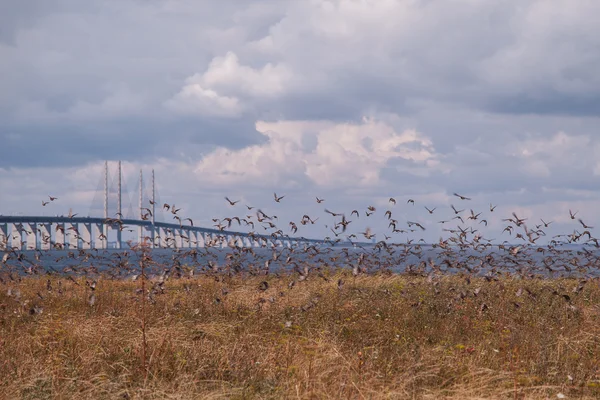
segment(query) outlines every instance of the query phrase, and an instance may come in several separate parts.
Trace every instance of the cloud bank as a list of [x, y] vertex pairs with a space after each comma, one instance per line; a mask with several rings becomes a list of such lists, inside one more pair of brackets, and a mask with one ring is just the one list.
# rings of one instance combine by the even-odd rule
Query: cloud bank
[[[486, 209], [490, 202], [502, 204], [498, 211], [520, 210], [529, 215], [556, 219], [568, 230], [568, 208], [576, 208], [591, 220], [599, 218], [597, 189], [600, 185], [600, 117], [600, 27], [594, 17], [600, 13], [600, 2], [589, 0], [466, 1], [425, 2], [405, 0], [257, 1], [94, 1], [61, 0], [54, 2], [8, 2], [0, 7], [0, 134], [0, 213], [42, 214], [38, 202], [49, 192], [62, 195], [64, 207], [87, 209], [94, 196], [104, 160], [125, 160], [132, 182], [139, 167], [156, 169], [163, 194], [187, 206], [189, 215], [202, 221], [231, 212], [222, 196], [239, 195], [249, 202], [270, 204], [273, 190], [287, 191], [297, 199], [278, 205], [278, 212], [292, 219], [303, 203], [311, 213], [321, 214], [324, 208], [313, 203], [313, 195], [327, 196], [328, 206], [352, 209], [372, 203], [384, 205], [390, 196], [413, 198], [448, 211], [455, 190], [474, 196], [472, 207]], [[422, 218], [430, 240], [439, 233], [434, 216], [402, 206], [403, 218]]]

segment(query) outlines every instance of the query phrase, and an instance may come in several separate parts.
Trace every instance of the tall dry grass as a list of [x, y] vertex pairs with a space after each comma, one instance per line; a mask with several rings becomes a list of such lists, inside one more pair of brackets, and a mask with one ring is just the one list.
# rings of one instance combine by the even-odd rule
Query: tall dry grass
[[[578, 280], [523, 280], [507, 276], [497, 281], [446, 275], [435, 280], [401, 275], [374, 275], [355, 278], [341, 271], [330, 271], [327, 280], [315, 276], [288, 288], [293, 276], [246, 277], [210, 276], [166, 281], [163, 291], [148, 281], [148, 291], [154, 288], [142, 316], [140, 283], [97, 278], [94, 305], [90, 305], [91, 288], [81, 279], [49, 278], [25, 278], [20, 282], [7, 281], [0, 285], [0, 394], [7, 399], [69, 398], [104, 399], [161, 398], [186, 399], [209, 398], [328, 398], [345, 399], [378, 398], [406, 399], [554, 398], [561, 397], [583, 399], [600, 398], [600, 285], [592, 279], [582, 286]], [[143, 346], [142, 317], [148, 346]], [[259, 289], [263, 280], [269, 284], [265, 291]], [[145, 347], [147, 360], [141, 359]]]

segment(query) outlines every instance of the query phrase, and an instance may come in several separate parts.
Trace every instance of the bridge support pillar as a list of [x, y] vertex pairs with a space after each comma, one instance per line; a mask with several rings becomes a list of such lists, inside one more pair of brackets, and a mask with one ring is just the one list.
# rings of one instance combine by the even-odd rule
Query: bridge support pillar
[[2, 223], [1, 225], [0, 223], [0, 250], [6, 250], [9, 246], [9, 240], [8, 225], [10, 225], [6, 223]]
[[183, 246], [183, 231], [180, 229], [174, 229], [173, 231], [173, 235], [174, 241], [173, 241], [175, 249], [176, 248], [182, 248]]
[[11, 247], [16, 250], [24, 250], [22, 234], [23, 229], [22, 225], [18, 224], [12, 224], [11, 235], [10, 233], [11, 239]]
[[107, 249], [108, 247], [108, 240], [109, 230], [109, 226], [107, 223], [103, 223], [102, 226], [102, 235], [103, 249]]
[[153, 224], [149, 226], [148, 231], [149, 229], [150, 244], [151, 248], [155, 248], [156, 244], [155, 239], [155, 233], [156, 229], [153, 222]]
[[162, 228], [159, 228], [158, 233], [158, 238], [157, 242], [158, 242], [160, 248], [166, 248], [167, 243], [166, 238], [167, 236], [166, 229]]
[[163, 228], [157, 227], [155, 227], [154, 236], [155, 234], [154, 239], [155, 247], [158, 248], [163, 248], [164, 246], [164, 236]]
[[175, 241], [174, 241], [176, 249], [177, 248], [181, 248], [184, 246], [183, 229], [174, 229], [174, 237]]
[[38, 230], [39, 230], [40, 238], [40, 249], [43, 250], [50, 250], [52, 246], [51, 224], [43, 223], [41, 225], [40, 223]]
[[177, 248], [178, 247], [176, 241], [176, 231], [173, 229], [171, 229], [167, 228], [167, 237], [169, 238], [167, 247], [173, 248]]
[[187, 245], [186, 238], [188, 237], [184, 229], [179, 229], [178, 232], [179, 236], [179, 240], [178, 245], [179, 243], [179, 248], [187, 247]]
[[174, 246], [174, 237], [172, 229], [164, 228], [163, 232], [164, 242], [164, 248], [173, 248]]
[[190, 233], [188, 230], [184, 229], [182, 229], [180, 234], [182, 239], [182, 247], [184, 247], [189, 248], [190, 246], [191, 241], [190, 240]]
[[187, 238], [186, 241], [186, 246], [187, 248], [191, 248], [192, 246], [193, 237], [192, 236], [192, 231], [186, 229], [185, 234]]
[[160, 240], [161, 248], [169, 248], [170, 246], [170, 233], [168, 229], [166, 228], [162, 228], [161, 231]]
[[117, 227], [117, 236], [116, 247], [117, 249], [121, 249], [122, 247], [122, 235], [121, 226], [120, 223]]
[[158, 235], [157, 239], [158, 247], [161, 248], [166, 248], [167, 246], [167, 236], [166, 229], [164, 228], [158, 228]]
[[56, 225], [55, 234], [54, 247], [61, 250], [66, 248], [66, 234], [64, 231], [65, 227], [66, 227], [64, 223], [57, 223]]
[[26, 230], [25, 228], [26, 240], [26, 250], [35, 250], [37, 247], [37, 227], [35, 223], [29, 223], [28, 222]]
[[152, 248], [158, 248], [160, 247], [159, 240], [160, 233], [159, 232], [159, 228], [155, 227], [151, 227], [151, 234], [150, 232], [151, 240], [151, 244]]
[[161, 231], [161, 237], [160, 241], [162, 249], [163, 248], [168, 248], [170, 245], [170, 238], [169, 233], [167, 228], [162, 228]]
[[104, 238], [104, 224], [100, 223], [96, 223], [92, 225], [92, 248], [97, 249], [106, 249], [106, 245], [107, 241]]
[[80, 230], [80, 235], [82, 243], [82, 248], [85, 249], [90, 249], [93, 247], [92, 244], [92, 225], [88, 223], [82, 223], [84, 224], [80, 224], [81, 232]]
[[78, 227], [76, 223], [69, 223], [69, 224], [65, 224], [65, 228], [68, 225], [70, 227], [65, 229], [69, 232], [67, 234], [68, 238], [67, 240], [68, 248], [77, 250], [78, 248], [79, 238], [78, 240], [79, 235], [79, 231]]

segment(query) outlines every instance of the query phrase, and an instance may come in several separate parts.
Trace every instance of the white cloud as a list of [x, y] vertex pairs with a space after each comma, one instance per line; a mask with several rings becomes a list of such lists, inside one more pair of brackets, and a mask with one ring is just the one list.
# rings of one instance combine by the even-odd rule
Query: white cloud
[[165, 102], [165, 106], [169, 109], [177, 113], [193, 115], [206, 116], [233, 117], [239, 116], [243, 109], [239, 99], [235, 97], [230, 97], [221, 95], [213, 90], [203, 88], [199, 83], [190, 83], [185, 86], [172, 98]]
[[190, 82], [198, 82], [208, 87], [230, 91], [241, 92], [247, 95], [258, 97], [279, 95], [285, 91], [286, 84], [292, 79], [292, 73], [285, 65], [268, 63], [260, 69], [254, 69], [248, 66], [240, 65], [239, 60], [236, 54], [232, 52], [228, 52], [224, 57], [217, 57], [212, 60], [206, 72], [200, 76], [196, 75], [189, 79]]
[[273, 97], [282, 94], [286, 89], [286, 85], [292, 80], [292, 74], [285, 65], [268, 63], [260, 69], [256, 69], [240, 64], [237, 55], [232, 52], [227, 52], [225, 56], [214, 58], [204, 73], [194, 75], [186, 79], [186, 83], [179, 93], [165, 103], [167, 107], [175, 111], [192, 114], [229, 117], [238, 116], [247, 108], [240, 99], [241, 96], [252, 98]]
[[[361, 124], [342, 123], [338, 124], [307, 121], [258, 122], [255, 128], [267, 138], [266, 143], [252, 146], [236, 151], [223, 148], [219, 148], [207, 155], [200, 161], [196, 170], [201, 179], [220, 185], [229, 185], [247, 182], [267, 182], [271, 185], [280, 184], [297, 184], [306, 178], [318, 186], [337, 187], [360, 186], [376, 187], [381, 184], [380, 171], [391, 161], [398, 159], [405, 161], [426, 175], [430, 169], [439, 169], [440, 161], [431, 141], [422, 134], [410, 129], [399, 133], [390, 126], [382, 122], [365, 118]], [[397, 173], [415, 173], [411, 170], [404, 169]]]

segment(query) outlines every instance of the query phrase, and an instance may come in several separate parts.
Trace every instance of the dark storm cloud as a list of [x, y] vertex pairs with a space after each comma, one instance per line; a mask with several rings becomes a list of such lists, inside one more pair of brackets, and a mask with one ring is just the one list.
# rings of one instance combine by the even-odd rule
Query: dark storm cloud
[[137, 119], [115, 119], [111, 121], [53, 124], [49, 126], [29, 126], [25, 124], [6, 125], [0, 124], [0, 168], [19, 167], [69, 167], [107, 159], [137, 160], [147, 162], [159, 157], [190, 159], [196, 159], [203, 152], [218, 146], [226, 146], [236, 149], [260, 142], [263, 138], [256, 132], [253, 121], [248, 120], [230, 121], [226, 123], [217, 119], [182, 118], [175, 121], [146, 118]]
[[[0, 45], [0, 55], [5, 61], [1, 67], [0, 87], [4, 88], [0, 98], [0, 137], [7, 138], [2, 149], [2, 166], [27, 165], [27, 161], [16, 155], [26, 148], [35, 160], [31, 165], [77, 163], [85, 159], [100, 159], [110, 154], [132, 160], [151, 152], [156, 156], [169, 156], [188, 141], [191, 145], [225, 145], [235, 148], [253, 143], [261, 137], [253, 130], [254, 120], [235, 118], [227, 121], [211, 118], [172, 116], [161, 104], [180, 89], [186, 77], [203, 68], [226, 45], [245, 40], [245, 28], [254, 36], [262, 34], [273, 21], [273, 8], [247, 5], [248, 16], [240, 12], [240, 3], [235, 1], [220, 2], [218, 7], [209, 7], [208, 3], [163, 1], [85, 2], [65, 0], [52, 3], [39, 1], [3, 2], [0, 20], [8, 47]], [[238, 23], [246, 23], [236, 32], [230, 29]], [[118, 148], [107, 144], [118, 140], [122, 143]], [[114, 94], [125, 93], [114, 101]]]

